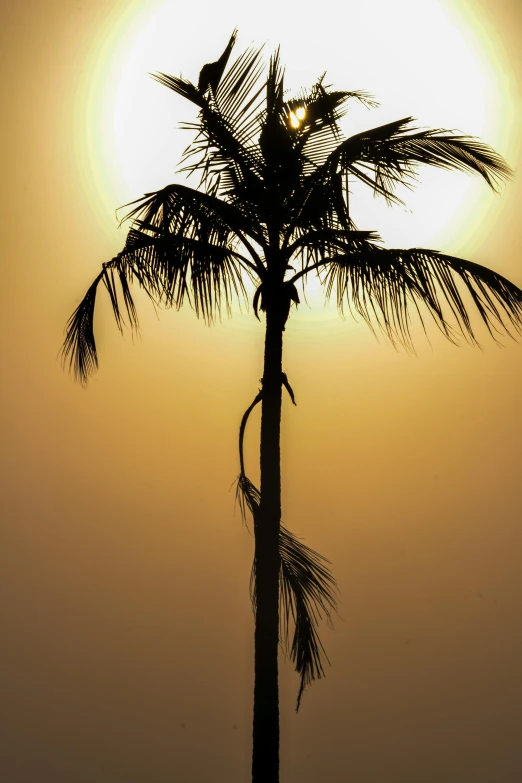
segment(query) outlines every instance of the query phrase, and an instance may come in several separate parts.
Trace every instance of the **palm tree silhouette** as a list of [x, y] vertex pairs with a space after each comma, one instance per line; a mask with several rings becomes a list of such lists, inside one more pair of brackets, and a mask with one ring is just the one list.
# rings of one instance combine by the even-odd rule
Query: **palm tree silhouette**
[[[512, 173], [503, 159], [483, 142], [445, 130], [418, 130], [409, 116], [345, 139], [339, 123], [353, 100], [372, 108], [376, 103], [363, 91], [334, 91], [321, 79], [292, 98], [286, 96], [278, 49], [265, 72], [261, 48], [248, 48], [226, 69], [236, 37], [235, 30], [220, 59], [202, 68], [197, 86], [183, 78], [156, 73], [155, 79], [199, 107], [198, 122], [185, 125], [196, 137], [185, 151], [181, 171], [201, 175], [197, 189], [174, 183], [133, 202], [127, 217], [133, 219], [123, 250], [104, 266], [68, 322], [62, 355], [83, 385], [99, 364], [92, 324], [98, 283], [106, 285], [118, 328], [123, 329], [125, 313], [132, 330], [139, 324], [129, 284], [136, 281], [156, 303], [179, 308], [186, 302], [208, 323], [246, 294], [245, 275], [257, 284], [252, 306], [257, 317], [262, 310], [266, 325], [262, 387], [242, 418], [239, 435], [240, 472], [236, 487], [243, 513], [250, 510], [254, 521], [255, 552], [250, 591], [255, 613], [255, 667], [252, 780], [256, 783], [277, 783], [279, 776], [278, 647], [281, 638], [300, 676], [297, 710], [305, 686], [323, 674], [323, 649], [317, 633], [319, 619], [336, 608], [335, 583], [323, 557], [304, 545], [281, 524], [280, 424], [283, 385], [296, 403], [282, 364], [283, 334], [292, 303], [299, 303], [296, 282], [317, 270], [329, 298], [334, 292], [340, 309], [346, 306], [393, 343], [411, 347], [410, 311], [429, 316], [448, 339], [456, 343], [458, 334], [477, 345], [463, 294], [467, 294], [494, 339], [511, 324], [518, 333], [522, 327], [522, 291], [507, 279], [483, 266], [427, 249], [386, 249], [375, 232], [358, 230], [350, 216], [348, 198], [349, 181], [360, 180], [390, 203], [401, 203], [394, 190], [397, 184], [412, 184], [418, 163], [478, 173], [493, 188]], [[242, 440], [250, 411], [261, 403], [260, 489], [246, 476]]]

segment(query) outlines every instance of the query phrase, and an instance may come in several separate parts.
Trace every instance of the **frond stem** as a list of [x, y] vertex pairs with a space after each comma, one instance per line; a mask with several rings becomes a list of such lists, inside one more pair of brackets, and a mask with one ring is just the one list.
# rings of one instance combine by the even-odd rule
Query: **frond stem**
[[328, 259], [324, 259], [312, 265], [307, 266], [302, 270], [297, 273], [287, 282], [294, 283], [303, 276], [312, 270], [317, 269], [328, 264], [331, 260], [329, 257]]
[[243, 477], [245, 474], [243, 446], [244, 436], [246, 425], [250, 414], [254, 408], [262, 399], [262, 390], [260, 390], [249, 407], [248, 407], [243, 416], [241, 422], [239, 432], [239, 446], [240, 468], [240, 473]]
[[238, 238], [248, 251], [253, 259], [253, 263], [239, 254], [237, 254], [245, 264], [257, 273], [262, 280], [265, 278], [266, 269], [261, 259], [243, 233], [236, 228], [233, 228], [234, 232]]

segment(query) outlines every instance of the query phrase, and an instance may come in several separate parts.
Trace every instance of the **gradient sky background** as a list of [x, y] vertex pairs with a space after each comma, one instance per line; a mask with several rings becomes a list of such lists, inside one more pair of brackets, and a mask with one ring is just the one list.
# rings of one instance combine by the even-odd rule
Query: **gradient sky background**
[[[4, 380], [2, 390], [2, 715], [0, 777], [10, 783], [245, 783], [250, 775], [254, 623], [247, 590], [254, 544], [234, 507], [239, 417], [257, 392], [261, 368], [263, 328], [250, 311], [209, 329], [188, 310], [155, 314], [139, 295], [143, 339], [120, 338], [102, 291], [96, 320], [101, 369], [85, 392], [64, 373], [57, 358], [66, 320], [105, 260], [121, 248], [125, 236], [115, 221], [114, 208], [169, 182], [188, 136], [176, 124], [192, 117], [190, 106], [146, 75], [158, 69], [195, 79], [202, 64], [218, 57], [234, 26], [240, 27], [237, 49], [267, 41], [267, 55], [280, 42], [291, 88], [310, 83], [324, 71], [338, 88], [370, 90], [381, 102], [380, 110], [356, 110], [347, 119], [348, 133], [412, 114], [422, 126], [447, 127], [482, 136], [520, 172], [522, 151], [522, 7], [517, 0], [419, 0], [301, 3], [270, 0], [260, 7], [237, 0], [219, 2], [6, 0], [2, 11], [3, 205], [2, 330]], [[333, 667], [305, 693], [300, 714], [294, 712], [298, 681], [289, 662], [281, 666], [282, 783], [515, 783], [522, 779], [522, 515], [520, 510], [522, 346], [506, 338], [502, 350], [479, 330], [485, 350], [450, 346], [432, 330], [432, 346], [420, 337], [416, 358], [377, 342], [365, 325], [342, 320], [313, 294], [287, 324], [284, 366], [296, 393], [297, 409], [285, 399], [283, 413], [283, 513], [286, 524], [331, 560], [341, 593], [340, 619], [321, 633]], [[380, 230], [389, 246], [428, 246], [486, 264], [522, 286], [521, 173], [496, 196], [478, 178], [424, 171], [406, 210], [390, 209], [362, 193], [355, 209], [360, 228]], [[247, 470], [256, 477], [258, 418], [252, 417], [247, 436]]]

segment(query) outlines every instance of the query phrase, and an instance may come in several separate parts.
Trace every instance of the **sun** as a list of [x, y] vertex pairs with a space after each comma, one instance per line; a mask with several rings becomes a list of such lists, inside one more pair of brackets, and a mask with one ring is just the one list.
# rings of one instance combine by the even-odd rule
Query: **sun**
[[304, 119], [306, 115], [306, 109], [303, 107], [299, 107], [294, 111], [290, 111], [290, 123], [292, 127], [297, 129], [300, 125]]

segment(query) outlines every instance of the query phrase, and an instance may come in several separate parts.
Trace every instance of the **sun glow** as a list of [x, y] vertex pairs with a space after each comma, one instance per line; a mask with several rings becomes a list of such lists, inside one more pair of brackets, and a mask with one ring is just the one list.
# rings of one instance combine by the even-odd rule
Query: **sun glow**
[[306, 115], [306, 109], [303, 107], [299, 107], [294, 111], [290, 111], [290, 123], [293, 128], [298, 128]]

